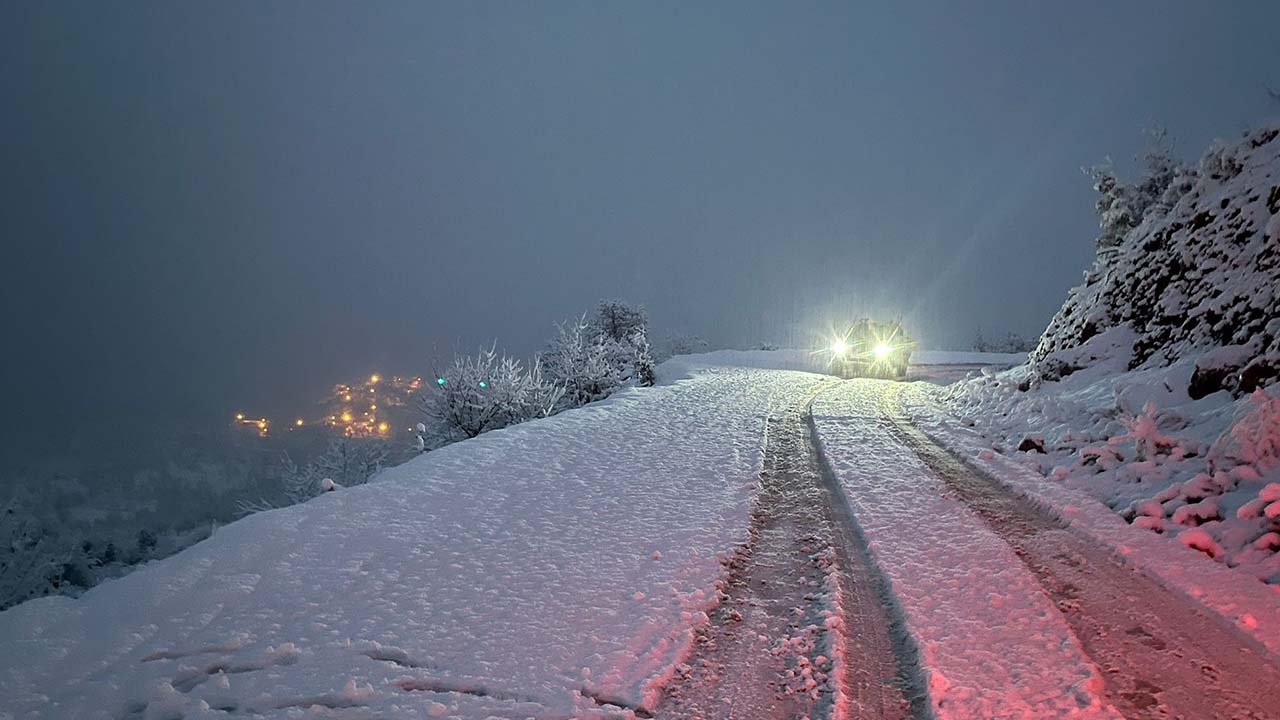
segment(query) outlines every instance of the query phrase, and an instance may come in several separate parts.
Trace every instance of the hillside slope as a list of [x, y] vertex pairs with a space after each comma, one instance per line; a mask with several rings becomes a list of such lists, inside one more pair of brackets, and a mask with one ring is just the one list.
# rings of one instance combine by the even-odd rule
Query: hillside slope
[[1155, 202], [1117, 247], [1104, 249], [1082, 285], [1074, 288], [1046, 330], [1031, 357], [1042, 375], [1053, 380], [1091, 363], [1091, 356], [1063, 354], [1110, 329], [1126, 325], [1134, 332], [1129, 367], [1160, 366], [1215, 350], [1205, 358], [1191, 392], [1198, 397], [1223, 388], [1242, 394], [1274, 381], [1280, 372], [1280, 124], [1255, 131], [1238, 144], [1214, 146], [1204, 157], [1197, 172], [1189, 170], [1173, 183], [1188, 183], [1190, 190], [1164, 193], [1166, 203]]
[[[1164, 191], [1115, 245], [1102, 245], [1096, 263], [1050, 323], [1027, 364], [956, 385], [945, 395], [953, 411], [989, 438], [992, 447], [1051, 478], [1089, 492], [1134, 525], [1172, 537], [1224, 564], [1280, 586], [1280, 377], [1280, 125], [1255, 131], [1236, 144], [1213, 146], [1196, 169], [1180, 169]], [[1115, 206], [1100, 202], [1104, 232], [1116, 216]]]

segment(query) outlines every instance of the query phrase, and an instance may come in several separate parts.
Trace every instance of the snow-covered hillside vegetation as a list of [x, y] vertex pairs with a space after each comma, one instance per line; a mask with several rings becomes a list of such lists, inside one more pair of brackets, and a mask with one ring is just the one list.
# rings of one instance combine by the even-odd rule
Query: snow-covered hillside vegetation
[[1109, 176], [1099, 182], [1102, 233], [1097, 260], [1081, 286], [1073, 289], [1032, 354], [1037, 376], [1053, 380], [1091, 363], [1088, 353], [1063, 353], [1114, 327], [1127, 326], [1134, 332], [1129, 368], [1169, 365], [1189, 356], [1200, 360], [1190, 393], [1197, 398], [1223, 388], [1240, 394], [1273, 382], [1280, 373], [1280, 184], [1280, 124], [1257, 130], [1238, 144], [1213, 146], [1196, 168], [1175, 166], [1164, 154], [1152, 155], [1148, 176], [1134, 187], [1113, 184]]
[[1027, 364], [954, 386], [946, 395], [953, 409], [991, 438], [996, 451], [1011, 454], [1048, 476], [1089, 491], [1135, 525], [1176, 537], [1184, 544], [1273, 584], [1280, 584], [1280, 286], [1280, 126], [1272, 125], [1251, 133], [1240, 142], [1212, 146], [1197, 168], [1179, 167], [1163, 154], [1152, 155], [1146, 179], [1127, 187], [1106, 171], [1097, 171], [1101, 229], [1096, 263], [1053, 319]]

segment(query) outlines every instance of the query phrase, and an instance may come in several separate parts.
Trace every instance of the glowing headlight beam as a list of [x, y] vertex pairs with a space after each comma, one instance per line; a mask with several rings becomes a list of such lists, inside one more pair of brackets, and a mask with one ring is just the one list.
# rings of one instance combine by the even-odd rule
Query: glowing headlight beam
[[889, 344], [881, 342], [874, 346], [873, 353], [877, 360], [885, 360], [893, 353], [893, 349]]
[[836, 340], [830, 345], [830, 350], [834, 355], [841, 356], [845, 355], [849, 350], [849, 346], [844, 340]]

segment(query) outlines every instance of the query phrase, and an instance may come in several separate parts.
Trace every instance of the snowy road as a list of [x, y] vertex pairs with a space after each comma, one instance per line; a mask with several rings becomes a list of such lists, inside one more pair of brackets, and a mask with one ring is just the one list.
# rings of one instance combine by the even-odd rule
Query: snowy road
[[710, 358], [665, 365], [666, 384], [447, 447], [392, 470], [381, 481], [236, 522], [191, 549], [92, 590], [81, 599], [45, 598], [0, 613], [0, 718], [341, 718], [798, 718], [1097, 718], [1278, 719], [1276, 655], [1220, 617], [1137, 571], [1109, 550], [947, 451], [905, 419], [898, 403], [904, 384], [744, 367], [756, 357], [738, 352], [729, 368]]
[[885, 601], [883, 582], [871, 564], [843, 498], [814, 446], [809, 416], [813, 396], [836, 383], [824, 381], [806, 398], [770, 418], [760, 490], [753, 509], [750, 540], [732, 561], [723, 601], [711, 616], [712, 622], [698, 634], [694, 656], [682, 666], [659, 711], [659, 718], [878, 718], [896, 720], [925, 715], [924, 695], [915, 671], [914, 657], [902, 641], [904, 630]]

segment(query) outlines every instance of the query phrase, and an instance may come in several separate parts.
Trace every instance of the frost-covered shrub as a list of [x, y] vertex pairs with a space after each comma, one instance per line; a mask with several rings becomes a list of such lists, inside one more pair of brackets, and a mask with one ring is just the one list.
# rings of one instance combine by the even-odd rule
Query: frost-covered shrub
[[273, 488], [268, 495], [249, 501], [241, 501], [240, 512], [244, 514], [282, 507], [304, 502], [325, 492], [327, 483], [344, 487], [363, 484], [388, 464], [389, 444], [380, 438], [341, 437], [330, 439], [325, 451], [306, 464], [299, 466], [287, 452], [283, 454], [273, 476]]
[[378, 438], [350, 438], [344, 437], [330, 440], [327, 450], [311, 463], [312, 474], [320, 476], [320, 483], [328, 479], [342, 486], [351, 486], [364, 484], [386, 465], [389, 447], [387, 442]]
[[167, 556], [207, 536], [209, 525], [182, 532], [170, 530], [159, 532], [143, 529], [130, 536], [115, 513], [106, 514], [107, 527], [79, 526], [62, 521], [39, 505], [34, 497], [28, 495], [11, 498], [0, 507], [0, 610], [33, 598], [56, 594], [77, 595], [106, 579], [123, 575], [140, 563]]
[[1157, 422], [1157, 410], [1154, 403], [1148, 402], [1144, 407], [1141, 414], [1122, 420], [1128, 432], [1109, 438], [1108, 442], [1113, 445], [1129, 442], [1134, 442], [1137, 459], [1142, 460], [1153, 459], [1163, 452], [1167, 452], [1177, 444], [1176, 439], [1162, 433]]
[[[685, 333], [668, 334], [664, 341], [659, 344], [660, 351], [655, 354], [656, 358], [663, 360], [679, 355], [687, 355], [705, 352], [709, 349], [709, 344], [706, 340], [695, 334]], [[755, 349], [778, 349], [772, 346], [764, 347], [763, 343]]]
[[567, 408], [577, 407], [606, 397], [621, 387], [629, 384], [648, 386], [655, 383], [655, 365], [647, 334], [647, 321], [643, 310], [617, 300], [602, 301], [595, 316], [589, 319], [586, 315], [559, 325], [557, 334], [542, 357], [549, 378], [565, 390], [560, 406]]
[[1137, 184], [1127, 185], [1121, 182], [1109, 163], [1088, 168], [1084, 171], [1094, 180], [1094, 189], [1100, 194], [1095, 206], [1099, 218], [1100, 235], [1094, 241], [1101, 258], [1109, 257], [1115, 249], [1121, 246], [1128, 234], [1145, 221], [1165, 215], [1191, 187], [1198, 172], [1179, 163], [1171, 157], [1164, 130], [1151, 132], [1152, 143], [1144, 157], [1145, 172]]
[[1234, 423], [1229, 431], [1216, 441], [1211, 451], [1211, 458], [1216, 465], [1231, 466], [1238, 464], [1248, 464], [1260, 472], [1268, 472], [1280, 465], [1280, 390], [1270, 394], [1266, 390], [1258, 389], [1249, 398], [1246, 412]]
[[1034, 348], [1036, 343], [1015, 332], [1010, 331], [1001, 338], [992, 338], [984, 334], [980, 326], [975, 329], [975, 333], [971, 343], [971, 349], [978, 352], [1023, 353], [1028, 352]]
[[54, 537], [38, 522], [25, 513], [16, 501], [10, 501], [0, 512], [0, 575], [0, 610], [25, 600], [58, 592], [62, 582], [63, 570], [70, 559], [69, 548], [61, 547]]
[[632, 363], [629, 348], [610, 338], [601, 337], [583, 315], [579, 320], [560, 323], [556, 336], [542, 358], [548, 377], [563, 389], [562, 406], [567, 408], [578, 407], [606, 397], [630, 380]]
[[498, 353], [494, 347], [474, 355], [458, 357], [445, 372], [437, 376], [440, 382], [428, 387], [420, 401], [424, 417], [422, 437], [427, 448], [434, 448], [528, 420], [547, 416], [554, 412], [563, 390], [545, 378], [540, 360], [527, 368], [517, 359]]
[[647, 314], [642, 307], [633, 305], [619, 299], [606, 299], [600, 301], [595, 314], [594, 325], [599, 335], [623, 344], [636, 336], [647, 336], [648, 324]]

